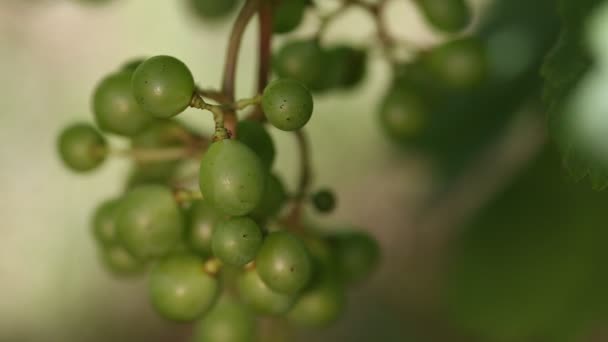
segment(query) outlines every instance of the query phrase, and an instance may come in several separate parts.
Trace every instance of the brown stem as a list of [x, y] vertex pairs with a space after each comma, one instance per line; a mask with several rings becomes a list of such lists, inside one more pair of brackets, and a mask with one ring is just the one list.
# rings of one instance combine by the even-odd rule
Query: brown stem
[[292, 229], [299, 230], [303, 204], [309, 191], [311, 180], [311, 170], [310, 147], [309, 141], [307, 136], [303, 130], [299, 130], [294, 133], [297, 140], [300, 162], [300, 170], [298, 187], [293, 198], [293, 205], [291, 211], [288, 215], [286, 220], [290, 224]]
[[[271, 56], [272, 34], [273, 13], [271, 1], [264, 1], [259, 8], [259, 40], [258, 73], [257, 88], [258, 94], [262, 94], [268, 83], [270, 68]], [[248, 119], [260, 121], [264, 121], [265, 117], [260, 104], [258, 105], [252, 113], [248, 117]]]
[[[255, 14], [259, 5], [259, 0], [246, 0], [235, 22], [231, 32], [226, 58], [222, 88], [222, 92], [229, 102], [235, 102], [235, 89], [236, 73], [238, 64], [238, 60], [242, 39], [245, 31], [250, 21]], [[236, 136], [236, 116], [233, 110], [225, 113], [224, 122], [226, 128], [231, 132], [233, 136]]]

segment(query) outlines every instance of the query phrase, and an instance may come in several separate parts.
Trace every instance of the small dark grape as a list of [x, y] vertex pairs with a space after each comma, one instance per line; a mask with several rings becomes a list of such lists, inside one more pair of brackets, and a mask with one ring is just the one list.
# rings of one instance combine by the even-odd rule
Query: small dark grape
[[333, 192], [327, 189], [323, 189], [315, 193], [312, 198], [313, 203], [316, 209], [320, 212], [327, 213], [333, 211], [336, 205], [336, 201], [335, 196]]
[[185, 64], [176, 58], [169, 56], [156, 56], [148, 59], [141, 63], [135, 71], [132, 78], [132, 87], [133, 93], [138, 104], [146, 111], [159, 118], [169, 118], [178, 114], [185, 110], [190, 104], [195, 88], [194, 79], [191, 72]]
[[325, 76], [325, 63], [323, 51], [316, 40], [306, 40], [302, 41], [295, 41], [285, 44], [278, 52], [274, 58], [273, 62], [273, 66], [276, 73], [280, 78], [287, 78], [296, 80], [300, 82], [310, 89], [316, 88], [317, 84], [322, 83]]
[[335, 88], [350, 89], [361, 83], [365, 75], [367, 66], [367, 55], [365, 51], [347, 46], [336, 46], [325, 50], [325, 56], [327, 67], [324, 77], [327, 88]]
[[101, 246], [100, 254], [104, 265], [109, 272], [118, 276], [127, 276], [139, 274], [144, 270], [144, 264], [133, 256], [122, 246], [118, 244], [114, 244], [110, 245]]
[[252, 261], [255, 257], [258, 250], [262, 243], [262, 233], [258, 225], [251, 219], [247, 217], [236, 217], [221, 221], [218, 223], [212, 237], [212, 246], [213, 254], [224, 263], [233, 266], [243, 266]]
[[230, 14], [236, 7], [239, 1], [237, 0], [189, 0], [191, 7], [196, 14], [203, 19], [217, 19], [222, 18]]
[[309, 289], [303, 292], [287, 315], [289, 321], [299, 326], [307, 328], [323, 328], [335, 322], [340, 316], [343, 313], [346, 301], [344, 288], [341, 285], [334, 277], [327, 276]]
[[411, 141], [420, 136], [424, 129], [429, 115], [429, 110], [423, 98], [416, 92], [408, 87], [398, 86], [391, 90], [383, 100], [380, 107], [380, 121], [384, 130], [389, 137], [397, 141]]
[[103, 246], [117, 244], [118, 240], [117, 228], [116, 223], [121, 202], [120, 199], [112, 199], [104, 202], [96, 208], [93, 218], [93, 233], [96, 240]]
[[445, 86], [456, 89], [467, 89], [478, 85], [485, 79], [487, 72], [487, 66], [488, 62], [485, 50], [481, 42], [476, 37], [468, 37], [450, 41], [439, 46], [431, 50], [421, 57], [432, 75]]
[[247, 306], [225, 295], [220, 298], [216, 304], [194, 327], [194, 333], [193, 342], [254, 342], [256, 334], [256, 322], [255, 317]]
[[85, 172], [90, 171], [100, 166], [106, 157], [107, 142], [101, 134], [94, 128], [90, 125], [86, 124], [75, 124], [68, 127], [62, 131], [59, 137], [58, 144], [59, 153], [66, 166], [75, 171], [80, 172]]
[[281, 210], [287, 199], [287, 194], [284, 186], [280, 179], [276, 175], [269, 173], [267, 178], [266, 185], [263, 196], [259, 204], [250, 214], [251, 217], [257, 220], [261, 221], [278, 214]]
[[208, 256], [212, 254], [212, 237], [215, 229], [219, 222], [227, 219], [226, 215], [220, 212], [212, 206], [206, 201], [194, 201], [189, 211], [189, 221], [186, 234], [186, 239], [191, 249], [195, 252], [202, 256]]
[[427, 20], [437, 29], [450, 33], [456, 33], [466, 28], [471, 22], [471, 14], [470, 9], [465, 0], [416, 0], [415, 2], [418, 4]]
[[118, 236], [128, 251], [136, 257], [142, 260], [164, 256], [171, 252], [181, 239], [184, 224], [181, 211], [175, 200], [171, 191], [167, 187], [156, 185], [144, 185], [129, 191], [122, 200], [117, 222]]
[[286, 313], [293, 305], [295, 298], [296, 297], [277, 292], [269, 288], [259, 276], [258, 272], [255, 270], [251, 270], [243, 272], [238, 281], [238, 287], [240, 298], [250, 307], [255, 311], [261, 314], [272, 315], [280, 315]]
[[288, 294], [294, 294], [303, 289], [308, 283], [311, 277], [312, 271], [312, 263], [305, 245], [293, 234], [284, 231], [280, 231], [269, 234], [266, 238], [260, 249], [256, 258], [256, 264], [257, 270], [261, 278], [269, 287], [275, 291]]
[[219, 292], [218, 281], [204, 271], [203, 260], [196, 256], [185, 254], [176, 254], [161, 260], [150, 272], [149, 287], [152, 304], [161, 315], [168, 319], [182, 322], [195, 320], [207, 312], [213, 305]]
[[143, 129], [152, 119], [151, 115], [147, 113], [140, 107], [136, 101], [131, 88], [132, 71], [122, 71], [111, 75], [102, 80], [97, 86], [93, 95], [93, 110], [97, 124], [103, 130], [112, 133], [124, 136], [133, 136]]
[[298, 27], [302, 21], [306, 8], [308, 4], [307, 0], [280, 0], [278, 6], [275, 7], [273, 29], [275, 33], [287, 33], [292, 31]]
[[336, 254], [338, 266], [343, 280], [348, 283], [356, 283], [369, 276], [376, 267], [379, 262], [380, 256], [380, 249], [378, 243], [368, 234], [361, 232], [346, 232], [335, 235], [330, 239], [334, 247]]
[[300, 129], [310, 120], [313, 110], [313, 99], [311, 94], [306, 87], [296, 81], [288, 79], [280, 79], [272, 82], [265, 88], [262, 100], [262, 106], [268, 120], [272, 125], [282, 130], [289, 131]]
[[205, 198], [210, 204], [227, 215], [240, 216], [248, 214], [260, 203], [265, 187], [266, 173], [258, 156], [247, 146], [236, 140], [225, 139], [213, 143], [205, 154], [201, 162], [199, 182], [201, 190]]
[[275, 148], [274, 143], [270, 135], [261, 123], [250, 120], [244, 120], [239, 122], [237, 126], [238, 136], [238, 140], [245, 144], [257, 154], [266, 169], [271, 169], [275, 158]]

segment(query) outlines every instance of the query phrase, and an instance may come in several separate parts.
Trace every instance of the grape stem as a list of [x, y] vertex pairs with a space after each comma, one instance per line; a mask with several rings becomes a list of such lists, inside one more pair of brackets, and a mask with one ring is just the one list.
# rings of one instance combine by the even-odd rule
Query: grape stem
[[[271, 55], [273, 12], [271, 2], [265, 1], [260, 4], [258, 11], [259, 15], [259, 27], [258, 54], [258, 76], [257, 89], [259, 94], [262, 94], [268, 83], [270, 68]], [[258, 105], [252, 113], [246, 119], [264, 122], [266, 118], [260, 105]]]
[[[247, 0], [239, 13], [232, 29], [229, 41], [225, 64], [224, 75], [222, 86], [222, 93], [227, 99], [231, 103], [235, 102], [235, 88], [236, 74], [240, 49], [243, 35], [249, 23], [259, 7], [259, 0]], [[236, 128], [237, 119], [234, 111], [230, 110], [225, 113], [224, 119], [226, 128], [235, 138], [237, 133]]]
[[208, 274], [211, 276], [215, 277], [220, 271], [222, 267], [222, 263], [219, 259], [215, 258], [211, 258], [207, 260], [206, 260], [203, 265], [203, 270]]
[[107, 155], [130, 158], [138, 162], [152, 162], [165, 161], [180, 160], [190, 158], [196, 155], [197, 149], [189, 147], [176, 147], [172, 148], [166, 147], [168, 148], [140, 148], [118, 149], [105, 149], [101, 152]]
[[293, 198], [293, 202], [291, 210], [286, 217], [286, 221], [289, 227], [295, 231], [301, 230], [301, 219], [303, 207], [311, 184], [312, 172], [310, 153], [310, 146], [308, 137], [303, 130], [297, 130], [295, 134], [299, 152], [300, 164], [299, 179], [297, 188]]
[[217, 105], [207, 103], [204, 99], [204, 95], [197, 92], [193, 96], [191, 100], [190, 106], [198, 109], [207, 110], [213, 113], [213, 117], [215, 124], [215, 128], [214, 141], [225, 139], [230, 137], [230, 131], [225, 128], [225, 121], [228, 113], [233, 113], [237, 110], [241, 110], [253, 105], [257, 105], [261, 103], [262, 97], [261, 95], [257, 95], [251, 98], [242, 99], [233, 103], [224, 103]]
[[179, 203], [185, 203], [204, 199], [203, 194], [199, 191], [193, 191], [182, 189], [174, 189], [173, 193], [174, 195], [175, 200]]

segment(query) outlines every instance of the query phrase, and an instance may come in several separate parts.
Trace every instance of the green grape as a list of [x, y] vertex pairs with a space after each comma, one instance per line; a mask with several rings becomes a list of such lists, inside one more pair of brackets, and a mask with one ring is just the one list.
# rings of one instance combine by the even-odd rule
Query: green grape
[[470, 9], [465, 0], [416, 0], [416, 2], [419, 6], [427, 20], [437, 29], [450, 33], [456, 33], [466, 28], [471, 22], [471, 14]]
[[257, 270], [262, 280], [273, 290], [281, 293], [294, 294], [303, 289], [308, 283], [311, 277], [312, 271], [312, 263], [306, 247], [297, 237], [290, 233], [284, 231], [280, 231], [269, 234], [266, 238], [260, 249], [256, 258], [256, 264]]
[[134, 73], [132, 79], [132, 90], [138, 104], [146, 111], [159, 118], [169, 118], [178, 114], [185, 110], [190, 104], [195, 88], [194, 79], [191, 72], [185, 64], [176, 58], [169, 56], [156, 56], [148, 59], [141, 63]]
[[341, 273], [341, 278], [348, 283], [355, 283], [370, 275], [372, 271], [376, 268], [380, 258], [380, 250], [377, 242], [372, 237], [365, 233], [361, 232], [347, 232], [335, 235], [331, 238], [336, 254], [338, 267]]
[[326, 327], [337, 320], [344, 310], [346, 301], [345, 292], [339, 281], [330, 276], [327, 276], [309, 289], [303, 292], [287, 315], [289, 321], [299, 326], [307, 328], [321, 328]]
[[254, 259], [259, 248], [262, 243], [262, 233], [258, 225], [251, 219], [247, 217], [236, 217], [221, 221], [218, 223], [212, 237], [212, 246], [213, 254], [224, 263], [233, 266], [243, 266], [250, 262]]
[[274, 216], [280, 212], [288, 197], [284, 186], [280, 179], [275, 174], [268, 173], [266, 184], [262, 199], [256, 207], [250, 214], [251, 217], [259, 221], [261, 221]]
[[245, 215], [253, 210], [259, 203], [262, 198], [266, 178], [263, 166], [256, 154], [244, 144], [235, 140], [225, 139], [213, 143], [205, 154], [201, 162], [199, 183], [206, 200], [213, 206], [228, 215], [235, 216]]
[[322, 189], [314, 194], [312, 197], [312, 201], [316, 209], [320, 212], [326, 213], [330, 212], [334, 209], [336, 205], [336, 201], [335, 196], [333, 192], [327, 189]]
[[60, 135], [58, 141], [58, 148], [60, 156], [66, 166], [75, 171], [80, 172], [90, 171], [100, 166], [106, 157], [107, 142], [101, 134], [90, 125], [79, 123], [70, 126], [63, 130]]
[[288, 79], [280, 79], [272, 82], [264, 89], [262, 100], [262, 106], [268, 120], [273, 126], [285, 131], [293, 131], [301, 128], [310, 120], [313, 110], [313, 99], [311, 94], [303, 85], [296, 81]]
[[215, 229], [219, 222], [226, 219], [227, 217], [209, 204], [207, 201], [194, 201], [189, 211], [189, 221], [186, 233], [186, 239], [191, 249], [192, 250], [202, 256], [208, 256], [212, 254], [212, 237]]
[[346, 46], [336, 46], [325, 51], [325, 58], [327, 65], [324, 77], [327, 88], [337, 88], [350, 89], [362, 82], [366, 72], [367, 62], [367, 55], [365, 51]]
[[238, 140], [245, 144], [257, 154], [266, 169], [271, 169], [275, 158], [275, 147], [272, 138], [262, 124], [258, 122], [250, 120], [244, 120], [239, 122], [237, 126], [238, 136]]
[[482, 43], [476, 37], [468, 37], [447, 42], [431, 50], [422, 56], [424, 63], [432, 75], [445, 86], [456, 89], [467, 89], [478, 85], [485, 79], [487, 72], [487, 57]]
[[125, 71], [133, 73], [137, 68], [142, 63], [147, 59], [145, 58], [134, 58], [130, 60], [129, 60], [122, 65], [120, 69], [122, 70], [120, 71]]
[[319, 84], [323, 84], [326, 71], [324, 67], [325, 63], [323, 51], [316, 40], [306, 40], [302, 41], [295, 41], [285, 44], [277, 53], [273, 61], [273, 67], [277, 75], [281, 78], [287, 78], [294, 79], [300, 82], [310, 89], [315, 89]]
[[270, 315], [281, 315], [286, 313], [293, 305], [295, 297], [274, 291], [268, 287], [260, 277], [256, 270], [251, 270], [243, 272], [237, 281], [238, 289], [240, 297], [245, 303], [255, 311], [261, 314]]
[[427, 120], [429, 116], [429, 110], [424, 99], [409, 87], [401, 86], [397, 86], [389, 91], [381, 103], [379, 112], [381, 125], [387, 135], [391, 138], [397, 141], [412, 141], [419, 137], [427, 124]]
[[149, 282], [150, 297], [154, 308], [165, 318], [182, 322], [195, 320], [211, 309], [219, 292], [218, 280], [205, 272], [203, 260], [196, 256], [187, 254], [175, 254], [162, 260], [151, 270]]
[[140, 274], [144, 269], [144, 264], [134, 257], [122, 246], [117, 244], [105, 245], [101, 247], [100, 253], [104, 265], [108, 271], [115, 275], [122, 276], [126, 276]]
[[131, 80], [133, 73], [129, 71], [122, 71], [111, 75], [102, 80], [97, 86], [93, 94], [93, 110], [97, 124], [102, 130], [124, 136], [132, 136], [136, 134], [140, 131], [152, 120], [152, 116], [144, 111], [135, 100], [131, 87]]
[[275, 33], [287, 33], [292, 31], [298, 27], [302, 21], [308, 2], [307, 0], [279, 0], [277, 5], [273, 14], [274, 18], [273, 29]]
[[104, 246], [116, 244], [118, 241], [116, 222], [121, 202], [121, 199], [112, 199], [104, 202], [96, 209], [93, 218], [93, 234], [95, 238], [100, 244]]
[[202, 318], [194, 327], [194, 333], [193, 342], [254, 342], [256, 333], [256, 322], [255, 317], [248, 307], [229, 297], [224, 294], [218, 301], [211, 311]]
[[143, 260], [167, 255], [179, 243], [184, 225], [181, 211], [176, 202], [171, 191], [167, 187], [156, 185], [144, 185], [129, 191], [123, 199], [118, 216], [117, 223], [118, 236], [128, 251], [136, 257]]
[[222, 18], [230, 14], [236, 7], [239, 1], [237, 0], [189, 0], [190, 6], [195, 14], [199, 16], [203, 19], [215, 19]]

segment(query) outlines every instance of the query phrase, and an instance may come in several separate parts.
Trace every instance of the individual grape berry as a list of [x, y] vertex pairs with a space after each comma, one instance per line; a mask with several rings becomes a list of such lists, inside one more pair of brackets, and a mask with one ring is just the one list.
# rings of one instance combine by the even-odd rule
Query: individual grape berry
[[334, 209], [336, 205], [336, 201], [335, 196], [333, 192], [327, 189], [323, 189], [312, 195], [312, 201], [315, 207], [319, 212], [326, 213], [330, 212]]
[[411, 141], [416, 139], [422, 133], [427, 122], [426, 121], [429, 115], [429, 110], [424, 100], [414, 91], [408, 87], [398, 86], [390, 91], [381, 104], [379, 113], [381, 126], [389, 137], [397, 141]]
[[480, 84], [486, 76], [488, 62], [484, 47], [480, 41], [474, 37], [468, 37], [447, 42], [431, 50], [422, 56], [425, 64], [433, 76], [440, 82], [448, 87], [456, 89], [467, 89]]
[[310, 89], [316, 88], [317, 84], [322, 83], [325, 73], [324, 63], [325, 63], [323, 51], [316, 40], [305, 40], [301, 41], [293, 41], [284, 45], [278, 52], [274, 58], [273, 63], [274, 72], [281, 78], [288, 78], [296, 80], [300, 82]]
[[275, 174], [268, 173], [265, 190], [262, 198], [258, 205], [250, 214], [251, 217], [259, 221], [262, 221], [270, 217], [277, 215], [281, 210], [287, 199], [287, 194], [284, 186], [280, 179]]
[[313, 99], [311, 94], [303, 85], [296, 81], [288, 79], [280, 79], [272, 82], [264, 89], [262, 100], [262, 106], [268, 120], [273, 126], [285, 131], [293, 131], [301, 128], [309, 121], [313, 111]]
[[213, 206], [224, 213], [231, 216], [243, 216], [252, 211], [259, 203], [263, 196], [266, 178], [266, 173], [259, 158], [252, 150], [242, 143], [235, 140], [225, 139], [213, 143], [205, 154], [201, 162], [199, 182], [201, 190], [206, 200]]
[[271, 169], [275, 158], [275, 147], [272, 138], [262, 124], [258, 122], [250, 120], [244, 120], [239, 122], [237, 126], [238, 136], [238, 140], [245, 144], [257, 154], [266, 169]]
[[120, 199], [112, 199], [104, 202], [97, 207], [93, 216], [93, 234], [96, 240], [103, 246], [117, 244], [118, 238], [116, 223], [121, 203]]
[[102, 245], [100, 252], [103, 263], [107, 270], [113, 274], [119, 276], [129, 276], [139, 274], [144, 270], [144, 264], [133, 256], [122, 246], [118, 244]]
[[327, 88], [336, 88], [349, 89], [359, 84], [363, 79], [365, 75], [367, 64], [367, 55], [365, 51], [350, 47], [341, 45], [330, 48], [325, 51], [325, 55], [327, 66], [324, 78]]
[[345, 292], [339, 281], [330, 276], [326, 276], [315, 285], [303, 292], [287, 315], [287, 317], [292, 323], [305, 328], [323, 328], [335, 322], [343, 312], [346, 303]]
[[238, 0], [189, 0], [191, 9], [192, 8], [195, 13], [203, 19], [217, 19], [222, 18], [230, 14], [236, 7]]
[[238, 289], [240, 297], [245, 303], [255, 311], [261, 314], [270, 315], [280, 315], [286, 313], [293, 305], [295, 297], [293, 296], [277, 292], [269, 288], [261, 278], [256, 270], [249, 270], [242, 273], [238, 280]]
[[298, 27], [302, 21], [306, 8], [308, 4], [307, 0], [279, 0], [276, 6], [273, 16], [274, 17], [273, 30], [276, 33], [287, 33], [292, 31]]
[[297, 237], [290, 233], [284, 231], [280, 231], [269, 234], [266, 238], [260, 249], [256, 258], [256, 268], [261, 278], [269, 287], [275, 291], [288, 294], [295, 294], [304, 288], [308, 283], [311, 277], [312, 271], [312, 263], [306, 247]]
[[150, 58], [141, 63], [134, 73], [132, 79], [132, 90], [138, 104], [146, 111], [158, 118], [169, 118], [178, 114], [185, 110], [190, 104], [195, 88], [194, 79], [191, 72], [185, 64], [174, 57], [161, 55]]
[[347, 232], [338, 234], [332, 237], [331, 241], [336, 253], [338, 267], [341, 273], [341, 278], [348, 283], [355, 283], [367, 277], [376, 267], [380, 258], [380, 250], [377, 242], [372, 237], [365, 233], [361, 232]]
[[465, 0], [416, 0], [415, 3], [417, 3], [428, 21], [436, 28], [445, 32], [452, 33], [458, 32], [466, 28], [471, 22], [471, 14], [470, 9]]
[[212, 237], [215, 229], [219, 222], [226, 219], [227, 217], [209, 204], [207, 201], [194, 201], [189, 210], [189, 220], [186, 232], [186, 239], [192, 251], [202, 256], [208, 256], [212, 254]]
[[133, 73], [129, 71], [122, 71], [110, 75], [102, 80], [97, 86], [93, 94], [93, 110], [97, 124], [103, 130], [112, 133], [124, 136], [133, 136], [143, 129], [153, 118], [141, 108], [136, 101], [131, 88], [131, 80]]
[[68, 127], [61, 132], [58, 141], [58, 147], [59, 153], [64, 163], [71, 169], [78, 172], [85, 172], [93, 170], [102, 164], [106, 157], [107, 142], [99, 132], [89, 124], [75, 124]]
[[213, 277], [205, 272], [203, 260], [196, 256], [187, 254], [174, 254], [162, 260], [150, 271], [149, 288], [151, 300], [154, 307], [162, 316], [168, 319], [182, 322], [195, 320], [207, 312], [213, 305], [219, 292], [218, 281]]
[[224, 263], [233, 266], [243, 266], [250, 262], [254, 259], [263, 239], [261, 230], [257, 224], [251, 219], [247, 217], [234, 217], [218, 223], [212, 237], [212, 246], [213, 254]]
[[256, 333], [256, 322], [255, 317], [247, 306], [225, 295], [218, 300], [214, 307], [195, 325], [194, 330], [193, 342], [254, 342]]
[[136, 257], [143, 260], [167, 255], [178, 243], [182, 235], [183, 225], [182, 213], [173, 196], [172, 192], [166, 187], [157, 185], [144, 185], [129, 191], [123, 198], [117, 221], [118, 236], [127, 250]]
[[136, 58], [129, 60], [122, 65], [121, 68], [122, 71], [134, 72], [137, 68], [142, 63], [147, 59], [145, 58]]

